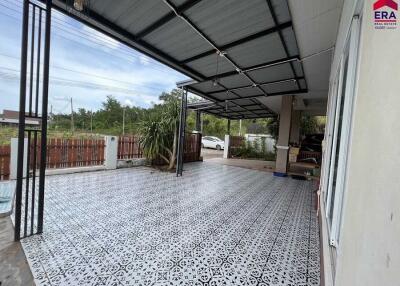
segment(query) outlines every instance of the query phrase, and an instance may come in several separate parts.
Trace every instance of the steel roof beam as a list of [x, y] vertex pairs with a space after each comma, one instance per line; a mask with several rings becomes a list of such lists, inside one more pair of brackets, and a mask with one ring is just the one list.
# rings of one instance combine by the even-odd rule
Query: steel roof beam
[[[218, 112], [220, 111], [225, 114], [240, 113], [249, 113], [249, 111], [245, 110], [240, 110], [224, 111], [223, 109], [219, 110], [221, 109], [209, 109], [206, 111], [214, 111]], [[273, 114], [264, 110], [266, 109], [255, 109], [257, 110], [252, 110], [254, 111], [253, 114], [255, 114], [259, 115], [259, 113], [255, 113], [255, 112], [262, 111], [267, 114]]]
[[[206, 110], [224, 110], [224, 107], [218, 106], [217, 107], [214, 103], [214, 105], [212, 105], [204, 107], [205, 108], [209, 108]], [[251, 104], [241, 105], [241, 108], [246, 107], [246, 108], [251, 107], [258, 107], [261, 105], [253, 103], [255, 104]], [[264, 110], [265, 112], [265, 109], [254, 109], [256, 110], [252, 110], [255, 111], [260, 110]], [[189, 109], [193, 109], [197, 108], [192, 106], [190, 107], [189, 108]], [[232, 107], [231, 105], [230, 109]], [[248, 111], [247, 109], [246, 111]], [[239, 112], [238, 110], [237, 112]]]
[[[247, 37], [237, 40], [219, 47], [219, 49], [225, 52], [226, 52], [226, 50], [237, 46], [251, 41], [268, 35], [279, 31], [289, 27], [292, 27], [292, 22], [290, 21], [285, 23], [284, 23], [251, 35]], [[181, 61], [182, 64], [187, 64], [185, 63], [191, 62], [204, 57], [212, 55], [216, 53], [216, 49], [213, 49], [191, 57]]]
[[[288, 57], [268, 62], [259, 64], [245, 68], [241, 71], [244, 72], [249, 72], [270, 67], [283, 64], [288, 63], [292, 61], [298, 61], [300, 60], [298, 56], [293, 56], [295, 57]], [[212, 80], [216, 78], [220, 79], [223, 78], [235, 75], [240, 74], [239, 72], [235, 70], [235, 71], [226, 72], [224, 73], [218, 74], [215, 76], [208, 77], [203, 80], [203, 82]], [[201, 84], [201, 81], [197, 82]]]
[[[269, 93], [267, 97], [263, 94], [253, 96], [245, 97], [240, 98], [241, 99], [249, 99], [249, 100], [253, 99], [257, 99], [265, 97], [267, 98], [268, 97], [275, 96], [292, 95], [308, 93], [308, 89], [296, 89], [298, 90], [288, 91], [283, 92]], [[237, 100], [239, 100], [239, 98], [236, 98], [234, 99], [230, 99], [230, 101]]]
[[[273, 6], [271, 2], [271, 0], [266, 0], [268, 6], [272, 16], [275, 25], [278, 25], [279, 22], [275, 11]], [[279, 30], [278, 33], [283, 46], [285, 51], [286, 55], [289, 56], [289, 51], [283, 35], [281, 30]], [[296, 71], [294, 67], [292, 62], [290, 62], [290, 64], [292, 71], [295, 76], [297, 76]], [[300, 86], [297, 81], [297, 85], [300, 90]], [[296, 46], [297, 44], [297, 39], [296, 41]], [[306, 85], [307, 87], [307, 82]]]
[[[293, 82], [304, 79], [304, 77], [294, 77], [296, 78], [291, 78], [283, 80], [273, 81], [269, 82], [259, 83], [256, 85], [261, 86], [272, 84], [276, 84], [293, 81]], [[241, 86], [229, 89], [228, 91], [233, 91], [252, 88], [256, 87], [253, 85], [247, 85], [245, 86]], [[209, 92], [208, 94], [212, 95], [213, 94], [217, 94], [225, 91], [220, 90], [222, 91], [217, 91]]]
[[[173, 3], [169, 0], [163, 0], [166, 5], [169, 6], [172, 11], [184, 21], [196, 32], [207, 42], [221, 55], [232, 64], [236, 71], [237, 70], [242, 70], [228, 55], [224, 55], [222, 50], [200, 29], [185, 15], [182, 12], [180, 15]], [[252, 84], [256, 84], [250, 76], [248, 76], [244, 71], [243, 73], [248, 79]], [[264, 91], [260, 88], [260, 91], [264, 93], [267, 95]]]
[[[139, 39], [140, 39], [148, 35], [159, 28], [175, 18], [176, 14], [173, 12], [171, 12], [166, 15], [158, 20], [154, 23], [140, 32], [135, 36]], [[177, 8], [178, 15], [188, 10], [203, 0], [189, 0]]]

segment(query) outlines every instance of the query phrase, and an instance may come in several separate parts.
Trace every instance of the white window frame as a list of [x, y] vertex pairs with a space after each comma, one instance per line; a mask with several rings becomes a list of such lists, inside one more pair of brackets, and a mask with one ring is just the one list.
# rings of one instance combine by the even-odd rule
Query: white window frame
[[[328, 132], [328, 145], [326, 150], [329, 152], [326, 157], [327, 170], [325, 171], [326, 177], [323, 183], [323, 188], [327, 191], [325, 203], [326, 210], [325, 215], [328, 223], [329, 233], [329, 242], [331, 246], [337, 247], [339, 239], [343, 197], [346, 178], [348, 148], [350, 141], [352, 116], [353, 112], [353, 100], [355, 92], [355, 84], [357, 72], [357, 66], [359, 50], [360, 28], [360, 21], [359, 16], [354, 16], [352, 21], [349, 35], [346, 41], [345, 48], [343, 52], [338, 73], [332, 89], [332, 108], [330, 112], [331, 120]], [[339, 128], [339, 121], [341, 101], [344, 95], [343, 113], [340, 136], [339, 153], [336, 176], [335, 196], [332, 198], [332, 192], [335, 162], [335, 155], [338, 147], [337, 143]], [[346, 60], [348, 57], [346, 80], [346, 86], [343, 87], [343, 78]], [[329, 217], [332, 199], [333, 199], [332, 221]], [[329, 136], [332, 132], [334, 136]], [[344, 94], [342, 90], [344, 87]]]
[[343, 57], [340, 63], [337, 78], [336, 80], [337, 88], [334, 92], [333, 103], [334, 101], [334, 108], [332, 111], [332, 135], [330, 145], [328, 166], [329, 170], [327, 174], [326, 186], [327, 190], [327, 198], [325, 203], [326, 211], [326, 216], [328, 223], [329, 230], [331, 228], [331, 222], [329, 221], [330, 203], [332, 195], [332, 188], [334, 171], [335, 157], [337, 146], [338, 125], [339, 118], [340, 114], [340, 110], [337, 109], [341, 107], [342, 94], [343, 76], [344, 68], [344, 64], [345, 58]]
[[[360, 27], [361, 22], [359, 16], [354, 16], [351, 25], [351, 32], [346, 42], [349, 44], [347, 76], [345, 89], [342, 124], [339, 153], [336, 184], [335, 194], [333, 208], [332, 222], [330, 226], [330, 244], [336, 248], [338, 245], [340, 228], [344, 190], [346, 179], [348, 148], [350, 142], [353, 105], [353, 101], [355, 93], [355, 84], [357, 72], [357, 67], [359, 51]], [[327, 211], [326, 213], [328, 217], [329, 212], [332, 186], [332, 182], [330, 179], [330, 185], [328, 190]], [[341, 72], [343, 72], [344, 62], [346, 54], [346, 49], [342, 57]], [[330, 175], [332, 180], [334, 171], [332, 167], [332, 159], [331, 161]], [[339, 99], [336, 107], [340, 106]], [[338, 118], [338, 111], [335, 117]], [[336, 137], [334, 135], [334, 143]], [[336, 129], [335, 134], [337, 135]]]
[[328, 195], [328, 190], [327, 192], [330, 161], [332, 157], [331, 152], [333, 137], [335, 119], [336, 105], [336, 99], [338, 87], [338, 77], [336, 76], [333, 82], [330, 87], [330, 92], [328, 105], [327, 112], [327, 123], [325, 131], [324, 141], [323, 156], [323, 161], [322, 165], [323, 167], [321, 175], [321, 189], [323, 197], [323, 201], [326, 206]]

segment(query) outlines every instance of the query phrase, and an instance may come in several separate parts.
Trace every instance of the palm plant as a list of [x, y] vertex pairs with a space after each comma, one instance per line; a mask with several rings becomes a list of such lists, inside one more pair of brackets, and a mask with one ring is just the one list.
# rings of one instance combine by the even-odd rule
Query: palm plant
[[157, 110], [142, 122], [140, 127], [141, 143], [144, 149], [144, 155], [149, 159], [154, 159], [158, 157], [162, 158], [168, 165], [168, 169], [170, 170], [174, 168], [176, 159], [176, 148], [178, 136], [179, 116], [180, 111], [179, 104], [179, 99], [175, 95], [170, 97], [166, 98], [164, 104], [157, 106]]

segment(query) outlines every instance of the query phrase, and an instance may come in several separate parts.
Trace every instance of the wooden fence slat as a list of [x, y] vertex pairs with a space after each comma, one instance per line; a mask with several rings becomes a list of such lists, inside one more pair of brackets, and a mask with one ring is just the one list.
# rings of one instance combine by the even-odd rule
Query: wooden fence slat
[[[47, 150], [47, 159], [46, 157], [47, 168], [64, 168], [86, 166], [94, 166], [104, 164], [105, 158], [104, 159], [105, 140], [101, 139], [68, 139], [53, 138], [48, 139]], [[118, 159], [130, 159], [143, 157], [143, 149], [140, 143], [140, 138], [137, 136], [120, 137], [118, 144]], [[185, 141], [184, 158], [184, 162], [191, 162], [200, 160], [201, 144], [201, 134], [187, 134]], [[0, 146], [0, 180], [5, 180], [9, 179], [10, 149], [10, 145]], [[36, 150], [37, 158], [37, 170], [40, 165], [40, 137], [39, 136]], [[159, 158], [153, 161], [157, 164], [164, 164], [163, 160]], [[31, 150], [32, 156], [34, 151], [32, 143]], [[32, 157], [31, 162], [33, 161]]]
[[119, 137], [118, 146], [118, 159], [125, 159], [142, 158], [142, 151], [140, 147], [140, 140], [138, 136], [122, 136], [124, 137]]
[[10, 146], [8, 145], [4, 145], [6, 146], [0, 146], [0, 181], [3, 180], [7, 180], [9, 179], [10, 171], [9, 167], [10, 163]]

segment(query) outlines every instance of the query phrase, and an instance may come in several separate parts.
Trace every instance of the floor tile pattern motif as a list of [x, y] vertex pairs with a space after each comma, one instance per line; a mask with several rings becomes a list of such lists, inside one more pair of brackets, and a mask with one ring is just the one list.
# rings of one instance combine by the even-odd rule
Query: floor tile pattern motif
[[178, 179], [172, 173], [164, 173], [145, 168], [138, 168], [48, 177], [46, 183], [45, 212], [45, 227], [43, 235], [26, 238], [22, 242], [37, 285], [223, 285], [319, 285], [319, 235], [311, 183], [307, 181], [298, 181], [287, 178], [277, 178], [267, 173], [234, 167], [203, 163], [185, 164], [184, 176]]

